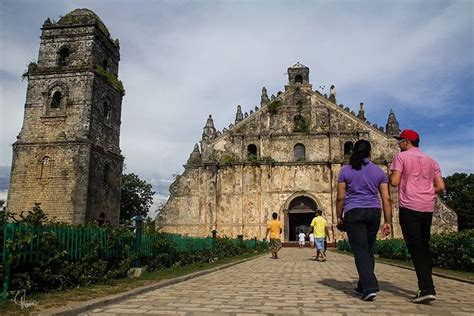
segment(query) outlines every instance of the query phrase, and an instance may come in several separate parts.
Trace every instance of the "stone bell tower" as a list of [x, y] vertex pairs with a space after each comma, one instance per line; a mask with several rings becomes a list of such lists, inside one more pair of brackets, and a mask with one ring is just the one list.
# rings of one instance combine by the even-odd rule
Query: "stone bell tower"
[[87, 9], [76, 9], [55, 22], [48, 19], [43, 23], [38, 62], [30, 64], [26, 74], [28, 81], [23, 126], [13, 146], [13, 157], [8, 200], [8, 209], [15, 213], [30, 210], [35, 203], [41, 203], [41, 207], [50, 218], [57, 221], [79, 224], [90, 222], [118, 224], [120, 211], [120, 189], [123, 159], [119, 145], [121, 117], [121, 106], [124, 89], [118, 78], [118, 68], [120, 57], [118, 40], [113, 40], [101, 19], [93, 12]]
[[288, 82], [290, 86], [293, 85], [308, 85], [309, 83], [309, 68], [302, 64], [298, 62], [296, 64], [291, 67], [289, 67], [287, 71], [288, 73]]

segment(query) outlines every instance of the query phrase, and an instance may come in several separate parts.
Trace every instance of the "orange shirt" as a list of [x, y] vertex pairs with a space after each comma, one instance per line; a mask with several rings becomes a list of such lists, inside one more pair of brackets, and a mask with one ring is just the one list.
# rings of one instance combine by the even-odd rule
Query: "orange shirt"
[[279, 239], [280, 237], [280, 232], [283, 228], [281, 222], [278, 220], [272, 220], [267, 224], [267, 228], [270, 232], [270, 238]]

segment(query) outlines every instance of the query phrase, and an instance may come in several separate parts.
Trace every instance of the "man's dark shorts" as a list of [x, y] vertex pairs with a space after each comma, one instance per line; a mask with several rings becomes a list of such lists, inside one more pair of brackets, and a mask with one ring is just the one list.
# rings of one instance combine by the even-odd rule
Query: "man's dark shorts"
[[281, 249], [282, 245], [282, 244], [280, 239], [272, 238], [270, 240], [270, 248], [273, 253], [277, 252]]

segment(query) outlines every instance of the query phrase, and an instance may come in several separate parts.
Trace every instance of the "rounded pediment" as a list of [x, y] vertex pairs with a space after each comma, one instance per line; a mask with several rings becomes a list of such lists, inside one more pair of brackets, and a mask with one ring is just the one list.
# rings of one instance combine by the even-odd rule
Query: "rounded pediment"
[[76, 9], [70, 12], [61, 18], [57, 23], [57, 25], [66, 26], [81, 25], [85, 25], [96, 24], [108, 37], [110, 34], [104, 23], [102, 21], [94, 12], [85, 8], [80, 9]]

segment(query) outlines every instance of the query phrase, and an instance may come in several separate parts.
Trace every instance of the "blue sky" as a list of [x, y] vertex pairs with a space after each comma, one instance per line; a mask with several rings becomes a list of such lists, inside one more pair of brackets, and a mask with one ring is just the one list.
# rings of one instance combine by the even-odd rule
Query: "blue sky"
[[[29, 62], [37, 59], [41, 24], [48, 16], [55, 20], [75, 8], [89, 8], [101, 17], [114, 38], [119, 38], [121, 46], [120, 77], [126, 88], [122, 114], [121, 147], [125, 158], [126, 172], [134, 172], [153, 184], [157, 192], [157, 201], [166, 198], [173, 174], [183, 172], [182, 167], [200, 136], [208, 114], [212, 114], [217, 128], [221, 130], [233, 122], [238, 103], [245, 112], [259, 104], [261, 88], [266, 86], [270, 94], [276, 94], [287, 82], [286, 69], [298, 61], [310, 68], [310, 81], [315, 87], [336, 85], [338, 101], [357, 112], [359, 102], [365, 102], [367, 120], [385, 126], [389, 111], [392, 107], [402, 128], [417, 129], [421, 135], [421, 148], [440, 162], [444, 175], [460, 172], [474, 173], [474, 64], [474, 1], [179, 1], [114, 1], [110, 0], [76, 1], [3, 0], [0, 4], [0, 185], [8, 174], [11, 162], [11, 146], [21, 127], [27, 82], [20, 77]], [[7, 187], [0, 188], [4, 197]]]

